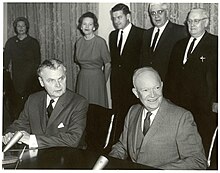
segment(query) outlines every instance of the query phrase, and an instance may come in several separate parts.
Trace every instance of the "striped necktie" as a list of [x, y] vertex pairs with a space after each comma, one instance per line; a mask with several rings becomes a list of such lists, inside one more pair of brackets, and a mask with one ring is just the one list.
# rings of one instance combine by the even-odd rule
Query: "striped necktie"
[[151, 112], [147, 112], [144, 122], [144, 126], [143, 131], [144, 136], [145, 136], [150, 127], [150, 116], [153, 114]]

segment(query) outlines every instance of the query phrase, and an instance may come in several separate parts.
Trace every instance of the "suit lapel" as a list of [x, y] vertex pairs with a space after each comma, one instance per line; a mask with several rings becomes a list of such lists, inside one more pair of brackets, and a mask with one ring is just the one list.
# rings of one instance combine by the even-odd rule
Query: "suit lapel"
[[114, 49], [118, 49], [117, 46], [117, 42], [118, 34], [119, 30], [117, 29], [114, 33], [114, 35], [112, 37], [112, 44], [114, 45]]
[[160, 107], [150, 128], [145, 136], [143, 140], [142, 146], [140, 151], [144, 149], [143, 145], [144, 147], [150, 139], [155, 135], [157, 131], [161, 126], [163, 124], [164, 120], [166, 117], [167, 111], [168, 113], [167, 107], [168, 109], [167, 102], [165, 99], [163, 99]]
[[54, 122], [59, 115], [60, 113], [64, 108], [65, 103], [68, 103], [68, 101], [66, 97], [67, 95], [67, 93], [64, 94], [64, 95], [59, 98], [56, 104], [49, 120], [47, 126], [47, 128]]
[[162, 49], [160, 47], [165, 40], [166, 42], [170, 39], [166, 37], [171, 35], [173, 35], [169, 33], [172, 31], [172, 25], [169, 21], [168, 23], [160, 37], [158, 43], [155, 50], [156, 53], [157, 49]]
[[133, 143], [133, 152], [136, 153], [137, 146], [137, 142], [138, 130], [139, 130], [142, 116], [142, 113], [144, 108], [142, 107], [138, 110], [137, 115], [139, 116], [136, 116], [133, 122], [134, 125], [135, 123], [135, 126], [133, 126], [133, 131], [131, 128], [131, 132], [133, 132], [132, 135], [132, 140], [131, 140]]
[[203, 45], [207, 44], [206, 41], [207, 36], [207, 32], [206, 32], [201, 39], [195, 48], [192, 53], [192, 58], [193, 56], [193, 55], [197, 55], [202, 52], [205, 52], [202, 50], [206, 47]]
[[38, 109], [40, 112], [40, 117], [41, 127], [44, 133], [45, 132], [46, 132], [47, 121], [46, 106], [46, 94], [45, 92], [41, 98], [40, 97], [39, 106], [38, 104], [39, 109]]
[[133, 42], [131, 41], [135, 39], [135, 28], [132, 24], [132, 26], [127, 38], [123, 48], [121, 56], [123, 56], [123, 53], [128, 51], [125, 49], [130, 49], [129, 46], [132, 45], [128, 43]]

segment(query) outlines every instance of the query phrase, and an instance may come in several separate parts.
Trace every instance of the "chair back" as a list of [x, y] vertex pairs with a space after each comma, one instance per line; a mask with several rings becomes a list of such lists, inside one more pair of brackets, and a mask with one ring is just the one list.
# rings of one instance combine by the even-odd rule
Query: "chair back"
[[93, 104], [90, 104], [89, 107], [87, 114], [87, 123], [86, 127], [85, 140], [87, 145], [87, 149], [90, 150], [103, 153], [104, 152], [108, 152], [113, 144], [114, 138], [115, 129], [114, 116], [112, 113], [113, 112], [111, 109], [105, 108], [101, 106]]

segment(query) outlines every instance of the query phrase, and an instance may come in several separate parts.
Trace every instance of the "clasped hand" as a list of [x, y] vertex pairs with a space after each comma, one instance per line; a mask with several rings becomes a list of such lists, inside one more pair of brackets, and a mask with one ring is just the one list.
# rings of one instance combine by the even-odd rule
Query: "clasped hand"
[[[29, 145], [30, 135], [30, 134], [25, 131], [19, 131], [22, 132], [23, 136], [22, 137], [18, 142], [19, 144], [23, 143]], [[11, 139], [14, 135], [15, 134], [10, 132], [6, 134], [2, 137], [3, 144], [4, 142], [5, 146]]]

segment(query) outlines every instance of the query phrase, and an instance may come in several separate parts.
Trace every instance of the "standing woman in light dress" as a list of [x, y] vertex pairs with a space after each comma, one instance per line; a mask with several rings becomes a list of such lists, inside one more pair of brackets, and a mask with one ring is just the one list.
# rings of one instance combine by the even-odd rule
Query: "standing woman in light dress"
[[103, 107], [108, 107], [107, 91], [106, 84], [108, 80], [110, 74], [111, 64], [110, 65], [111, 60], [108, 48], [105, 40], [99, 36], [94, 33], [98, 28], [98, 20], [94, 13], [86, 12], [79, 18], [78, 23], [78, 28], [81, 32], [83, 36], [79, 38], [76, 42], [75, 47], [75, 61], [80, 69], [77, 80], [76, 92], [81, 95], [88, 99], [89, 103], [99, 105]]

